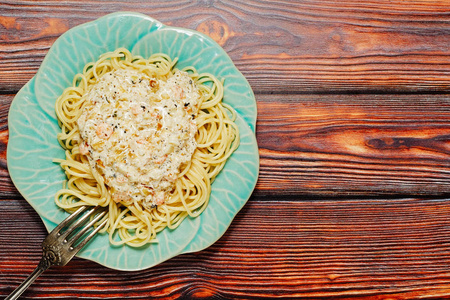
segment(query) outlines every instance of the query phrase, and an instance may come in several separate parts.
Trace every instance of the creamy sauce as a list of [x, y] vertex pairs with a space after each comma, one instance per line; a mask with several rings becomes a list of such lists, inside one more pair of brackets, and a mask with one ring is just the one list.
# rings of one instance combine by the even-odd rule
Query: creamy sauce
[[80, 153], [87, 156], [91, 167], [97, 170], [104, 178], [111, 191], [112, 198], [117, 202], [131, 203], [133, 200], [142, 202], [144, 207], [148, 208], [163, 204], [168, 198], [174, 187], [181, 165], [190, 161], [197, 145], [195, 139], [197, 128], [195, 119], [201, 100], [201, 96], [196, 85], [186, 72], [178, 71], [167, 80], [158, 80], [134, 70], [118, 69], [103, 76], [86, 95], [86, 104], [77, 122], [82, 140], [80, 144]]

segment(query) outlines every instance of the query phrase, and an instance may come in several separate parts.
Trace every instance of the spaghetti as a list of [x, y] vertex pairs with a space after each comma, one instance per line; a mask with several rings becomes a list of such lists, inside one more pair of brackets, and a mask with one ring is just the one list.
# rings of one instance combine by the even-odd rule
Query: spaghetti
[[165, 228], [176, 229], [186, 217], [198, 217], [205, 209], [209, 201], [212, 183], [224, 166], [228, 158], [239, 145], [239, 132], [234, 120], [236, 116], [234, 110], [223, 102], [223, 83], [211, 74], [200, 74], [192, 66], [179, 71], [175, 67], [176, 61], [164, 54], [154, 54], [147, 59], [133, 55], [126, 49], [121, 48], [103, 55], [95, 62], [89, 63], [85, 66], [82, 73], [75, 76], [71, 87], [66, 88], [54, 105], [61, 131], [56, 138], [65, 150], [65, 159], [56, 159], [66, 173], [67, 179], [63, 187], [55, 196], [55, 201], [58, 206], [70, 212], [82, 205], [100, 205], [109, 208], [107, 227], [102, 231], [108, 231], [110, 243], [114, 245], [125, 244], [136, 247], [157, 241], [156, 234]]

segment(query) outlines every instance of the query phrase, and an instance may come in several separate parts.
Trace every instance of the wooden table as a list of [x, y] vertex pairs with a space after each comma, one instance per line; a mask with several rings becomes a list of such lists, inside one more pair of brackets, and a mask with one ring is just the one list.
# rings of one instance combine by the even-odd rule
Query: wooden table
[[148, 270], [133, 272], [120, 272], [77, 258], [63, 268], [54, 268], [45, 273], [23, 294], [23, 299], [149, 299], [231, 299], [289, 298], [294, 299], [450, 299], [450, 78], [450, 2], [417, 0], [328, 1], [320, 0], [278, 1], [171, 1], [167, 3], [150, 1], [11, 1], [0, 2], [0, 295], [7, 295], [32, 272], [41, 256], [40, 243], [47, 233], [38, 216], [14, 187], [8, 175], [6, 157], [8, 109], [15, 94], [34, 75], [52, 43], [64, 32], [77, 25], [116, 11], [138, 11], [151, 16], [166, 24], [198, 30], [211, 36], [227, 51], [238, 68], [248, 79], [256, 95], [258, 110], [257, 135], [261, 158], [260, 177], [254, 193], [227, 232], [216, 244], [201, 252], [179, 256]]

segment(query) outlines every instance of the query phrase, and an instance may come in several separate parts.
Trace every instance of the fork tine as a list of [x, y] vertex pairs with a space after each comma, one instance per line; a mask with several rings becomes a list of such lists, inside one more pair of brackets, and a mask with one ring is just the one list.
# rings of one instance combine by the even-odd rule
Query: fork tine
[[[67, 241], [69, 244], [70, 245], [74, 245], [80, 237], [81, 237], [97, 222], [105, 215], [106, 215], [107, 211], [105, 209], [98, 214], [96, 215], [94, 219], [93, 219], [87, 224], [85, 224], [83, 228], [76, 234]], [[95, 208], [93, 211], [97, 211]]]
[[89, 208], [86, 206], [81, 206], [81, 207], [77, 209], [74, 213], [71, 214], [65, 219], [56, 227], [49, 233], [51, 234], [59, 232], [62, 229], [74, 219], [87, 210]]
[[[97, 207], [87, 207], [91, 210], [90, 211], [86, 213], [78, 219], [72, 224], [62, 233], [60, 233], [60, 239], [64, 239], [69, 235], [76, 229], [80, 227], [87, 219], [97, 211]], [[84, 209], [83, 212], [85, 211]]]
[[81, 241], [78, 245], [72, 248], [72, 252], [73, 250], [75, 254], [79, 252], [96, 234], [99, 231], [105, 226], [108, 220], [109, 219], [105, 219], [102, 223], [93, 230], [89, 235], [85, 237], [85, 239]]

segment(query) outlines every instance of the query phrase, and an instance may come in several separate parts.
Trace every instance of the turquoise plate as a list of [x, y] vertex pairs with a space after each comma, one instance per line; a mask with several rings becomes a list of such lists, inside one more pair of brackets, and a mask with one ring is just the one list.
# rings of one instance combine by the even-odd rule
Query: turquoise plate
[[180, 59], [176, 67], [193, 66], [200, 72], [208, 72], [225, 79], [224, 101], [232, 106], [237, 112], [237, 123], [240, 130], [241, 143], [213, 184], [210, 203], [205, 211], [198, 218], [188, 218], [175, 230], [165, 229], [157, 235], [158, 243], [139, 248], [124, 246], [116, 247], [109, 244], [108, 235], [98, 235], [77, 256], [94, 261], [111, 268], [122, 270], [141, 270], [151, 267], [179, 254], [198, 251], [207, 248], [222, 236], [238, 212], [249, 198], [255, 186], [259, 170], [259, 157], [255, 134], [256, 114], [256, 103], [251, 87], [222, 48], [210, 38], [196, 31], [166, 26], [150, 17], [136, 13], [123, 12], [107, 15], [97, 20], [75, 27], [58, 38], [50, 49], [37, 73], [18, 93], [12, 102], [9, 114], [9, 139], [7, 151], [8, 170], [15, 186], [40, 216], [49, 231], [69, 215], [54, 204], [54, 196], [66, 178], [60, 166], [51, 161], [55, 158], [64, 158], [64, 152], [56, 140], [56, 134], [60, 131], [54, 110], [55, 101], [65, 88], [71, 85], [74, 75], [82, 70], [86, 63], [97, 60], [100, 54], [122, 47], [128, 48], [133, 54], [147, 57], [154, 53], [161, 52]]

